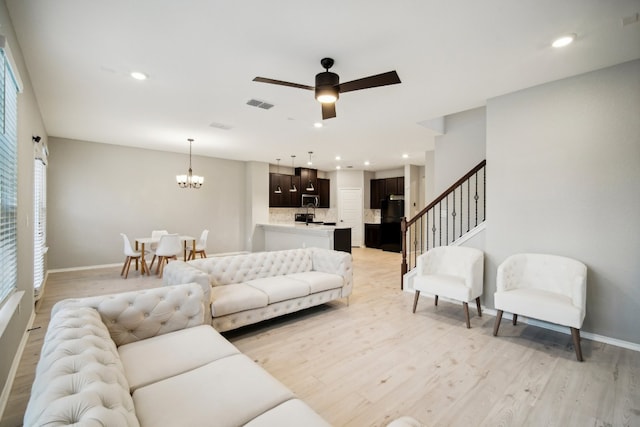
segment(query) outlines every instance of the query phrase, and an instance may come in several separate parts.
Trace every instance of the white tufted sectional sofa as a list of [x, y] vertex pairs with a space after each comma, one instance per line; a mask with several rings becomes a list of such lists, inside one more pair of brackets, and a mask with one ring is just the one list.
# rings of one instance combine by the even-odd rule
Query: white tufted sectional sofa
[[192, 283], [113, 295], [61, 301], [53, 308], [24, 421], [24, 426], [140, 426], [163, 427], [190, 426], [329, 426], [320, 416], [250, 359], [246, 357], [209, 325], [204, 325], [204, 296], [200, 284]]
[[249, 253], [240, 255], [199, 259], [186, 262], [178, 261], [171, 262], [165, 267], [163, 279], [165, 285], [195, 282], [203, 287], [205, 299], [211, 303], [207, 310], [215, 329], [222, 332], [342, 298], [348, 298], [352, 291], [352, 259], [350, 253], [318, 248], [305, 248], [277, 251]]

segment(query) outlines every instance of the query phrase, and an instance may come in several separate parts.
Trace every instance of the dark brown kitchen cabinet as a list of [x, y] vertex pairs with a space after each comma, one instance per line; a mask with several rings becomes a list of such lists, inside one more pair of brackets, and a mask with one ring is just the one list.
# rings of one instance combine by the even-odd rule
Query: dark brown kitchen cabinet
[[380, 248], [380, 224], [374, 223], [365, 223], [365, 246], [373, 248]]
[[318, 178], [317, 181], [317, 186], [319, 199], [319, 203], [318, 208], [330, 208], [330, 179]]
[[[274, 173], [269, 173], [269, 207], [299, 207], [301, 204], [300, 177], [289, 175]], [[295, 192], [290, 191], [295, 188]]]
[[303, 194], [312, 194], [316, 195], [319, 194], [318, 187], [317, 169], [302, 168], [298, 167], [300, 168], [295, 168], [295, 175], [300, 177], [300, 181], [302, 188]]
[[380, 201], [391, 195], [404, 195], [404, 177], [393, 177], [389, 178], [374, 179], [370, 180], [370, 209], [380, 209]]

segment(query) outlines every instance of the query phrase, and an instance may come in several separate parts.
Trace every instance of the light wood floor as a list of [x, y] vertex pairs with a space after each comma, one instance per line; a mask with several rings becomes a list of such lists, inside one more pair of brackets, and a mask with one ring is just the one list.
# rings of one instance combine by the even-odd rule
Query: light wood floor
[[[461, 305], [442, 301], [435, 308], [431, 297], [421, 296], [416, 314], [411, 313], [413, 295], [399, 291], [399, 254], [369, 249], [354, 249], [354, 291], [349, 304], [340, 301], [224, 334], [230, 341], [292, 390], [335, 426], [383, 426], [401, 415], [410, 415], [430, 426], [640, 426], [640, 353], [583, 339], [584, 363], [576, 362], [570, 336], [523, 324], [514, 327], [505, 318], [498, 337], [491, 336], [494, 317], [485, 314], [481, 319], [471, 310], [471, 329], [466, 329]], [[34, 326], [41, 328], [32, 331], [0, 427], [20, 426], [51, 308], [56, 301], [66, 298], [110, 293], [159, 286], [160, 279], [142, 277], [132, 271], [126, 281], [119, 278], [119, 268], [105, 269], [51, 274]]]

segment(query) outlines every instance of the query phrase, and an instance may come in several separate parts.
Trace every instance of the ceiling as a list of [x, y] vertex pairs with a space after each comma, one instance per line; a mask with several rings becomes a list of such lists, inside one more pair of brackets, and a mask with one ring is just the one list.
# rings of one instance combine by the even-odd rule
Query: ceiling
[[[432, 150], [435, 132], [423, 124], [447, 115], [485, 105], [487, 99], [543, 83], [640, 58], [640, 23], [628, 22], [640, 12], [640, 0], [488, 0], [478, 1], [406, 0], [395, 2], [379, 0], [306, 2], [290, 0], [249, 0], [227, 1], [195, 0], [6, 0], [8, 8], [49, 136], [184, 153], [188, 152], [187, 138], [194, 138], [193, 155], [267, 162], [291, 166], [291, 154], [296, 155], [295, 166], [305, 166], [312, 150], [313, 167], [327, 171], [339, 166], [373, 171], [396, 168], [408, 164], [424, 164], [425, 151]], [[313, 86], [323, 56], [335, 59], [333, 70], [343, 82], [396, 69], [403, 83], [342, 94], [336, 105], [337, 118], [321, 121], [321, 107], [309, 91], [251, 81], [258, 75]], [[574, 44], [560, 50], [549, 47], [552, 39], [567, 32], [578, 35]], [[251, 98], [274, 104], [269, 111], [247, 105]], [[149, 75], [146, 81], [136, 81], [128, 75], [135, 70]], [[314, 127], [315, 121], [325, 124], [320, 130]]]

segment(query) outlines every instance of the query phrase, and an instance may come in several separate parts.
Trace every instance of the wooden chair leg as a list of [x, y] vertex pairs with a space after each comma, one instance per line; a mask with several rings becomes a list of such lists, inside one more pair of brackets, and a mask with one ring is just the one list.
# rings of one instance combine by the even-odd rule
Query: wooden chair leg
[[413, 313], [415, 313], [419, 297], [420, 293], [420, 291], [416, 290], [415, 293], [414, 301], [413, 306]]
[[464, 312], [465, 313], [466, 325], [469, 330], [470, 327], [470, 319], [469, 314], [468, 303], [467, 302], [463, 302]]
[[478, 296], [476, 299], [476, 304], [479, 317], [482, 317], [481, 306], [480, 299]]
[[576, 354], [577, 360], [581, 362], [583, 361], [582, 350], [581, 352], [580, 334], [580, 330], [576, 328], [570, 327], [573, 340], [573, 342]]
[[127, 257], [126, 267], [125, 274], [124, 278], [126, 279], [128, 276], [128, 274], [131, 262], [131, 257]]
[[128, 257], [126, 257], [124, 263], [123, 262], [123, 267], [121, 271], [121, 276], [125, 275], [124, 274], [128, 259]]
[[435, 295], [434, 304], [436, 307], [438, 304], [438, 295]]
[[513, 316], [513, 322], [512, 322], [515, 327], [517, 324], [517, 314], [514, 313]]
[[207, 258], [206, 252], [204, 250], [199, 254], [201, 254], [201, 258]]
[[498, 331], [503, 313], [503, 310], [497, 310], [497, 312], [494, 325], [493, 334], [495, 336], [497, 336]]
[[158, 262], [157, 264], [155, 273], [156, 275], [159, 274], [161, 265], [164, 261], [164, 257], [163, 256], [159, 256], [158, 258]]

